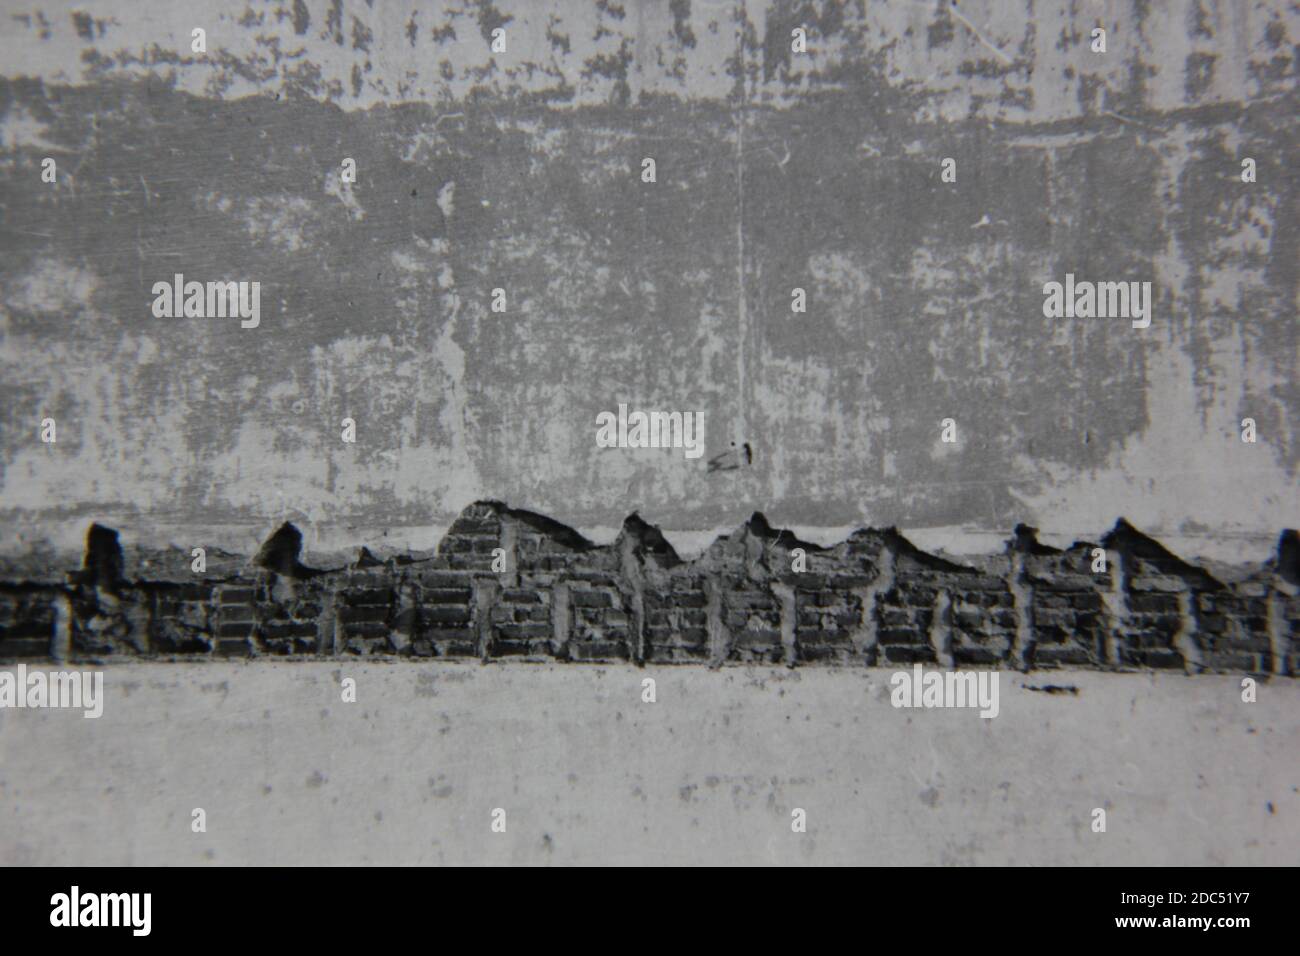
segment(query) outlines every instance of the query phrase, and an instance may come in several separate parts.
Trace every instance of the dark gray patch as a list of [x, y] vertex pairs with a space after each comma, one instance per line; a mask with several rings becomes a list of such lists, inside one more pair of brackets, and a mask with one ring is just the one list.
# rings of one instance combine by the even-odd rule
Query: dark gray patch
[[492, 40], [492, 30], [502, 28], [515, 18], [511, 16], [502, 14], [490, 0], [477, 0], [478, 13], [477, 18], [480, 32], [485, 42], [490, 44]]
[[554, 30], [552, 25], [548, 25], [546, 35], [553, 49], [555, 49], [565, 54], [569, 54], [571, 50], [570, 37], [566, 34], [560, 34]]
[[83, 40], [90, 41], [94, 40], [93, 25], [93, 21], [90, 15], [83, 12], [78, 11], [72, 13], [71, 16], [77, 33]]
[[373, 34], [366, 24], [354, 16], [352, 19], [352, 49], [365, 52], [369, 52], [371, 44], [373, 40]]
[[673, 28], [673, 35], [684, 48], [694, 48], [696, 44], [696, 37], [690, 25], [691, 7], [691, 0], [670, 0], [669, 7], [674, 19]]
[[940, 8], [937, 18], [927, 25], [927, 48], [932, 49], [945, 46], [952, 41], [955, 36], [955, 25], [946, 8]]
[[342, 23], [343, 9], [342, 0], [331, 0], [330, 6], [327, 12], [325, 39], [333, 39], [338, 46], [344, 46], [343, 21]]

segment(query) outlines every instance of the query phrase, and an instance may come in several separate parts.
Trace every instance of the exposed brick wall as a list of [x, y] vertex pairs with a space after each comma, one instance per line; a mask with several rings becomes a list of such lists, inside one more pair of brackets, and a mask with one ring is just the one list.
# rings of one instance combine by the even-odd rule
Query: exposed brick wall
[[[1285, 531], [1270, 562], [1227, 575], [1187, 563], [1122, 520], [1098, 543], [1079, 542], [1064, 551], [1043, 546], [1029, 528], [1017, 528], [1002, 554], [961, 563], [921, 551], [894, 530], [860, 530], [835, 547], [820, 548], [755, 517], [693, 561], [683, 561], [658, 531], [633, 515], [614, 544], [600, 547], [547, 517], [484, 501], [466, 508], [430, 556], [377, 558], [364, 548], [350, 566], [319, 570], [300, 564], [301, 535], [287, 524], [250, 560], [216, 554], [207, 574], [194, 574], [178, 553], [156, 555], [127, 572], [115, 532], [93, 526], [82, 567], [57, 576], [14, 565], [0, 570], [0, 659], [91, 659], [127, 657], [387, 656], [721, 664], [734, 662], [896, 666], [919, 662], [940, 666], [1159, 668], [1295, 675], [1300, 668], [1300, 548], [1295, 531]], [[1107, 569], [1093, 572], [1093, 548], [1106, 549]], [[805, 553], [803, 570], [793, 570], [796, 547]]]

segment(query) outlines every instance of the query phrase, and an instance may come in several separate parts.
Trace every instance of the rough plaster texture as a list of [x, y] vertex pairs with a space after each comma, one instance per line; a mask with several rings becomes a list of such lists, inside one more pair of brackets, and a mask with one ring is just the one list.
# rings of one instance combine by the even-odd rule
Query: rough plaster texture
[[[861, 525], [951, 529], [948, 538], [994, 548], [1018, 520], [1061, 535], [1097, 535], [1121, 514], [1185, 552], [1263, 559], [1281, 527], [1300, 524], [1297, 483], [1295, 75], [1300, 13], [1285, 2], [936, 3], [728, 2], [394, 4], [312, 0], [251, 5], [4, 2], [0, 15], [0, 329], [0, 516], [10, 550], [45, 541], [74, 550], [91, 516], [147, 543], [218, 544], [247, 552], [286, 517], [305, 527], [308, 550], [389, 539], [424, 547], [472, 499], [497, 497], [611, 538], [632, 505], [669, 533], [724, 531], [755, 510], [809, 532]], [[1044, 320], [1041, 286], [1064, 275], [1155, 283], [1153, 325], [1136, 331], [1124, 320]], [[595, 415], [618, 405], [706, 412], [707, 456], [595, 447]], [[260, 280], [263, 323], [151, 317], [151, 284], [180, 271], [191, 278]], [[790, 28], [807, 26], [810, 53], [790, 55]], [[789, 313], [791, 287], [808, 289], [808, 314]], [[44, 416], [58, 419], [58, 445], [38, 442]], [[958, 444], [938, 442], [942, 418], [958, 419]], [[58, 184], [39, 182], [42, 157], [58, 160]], [[1258, 421], [1258, 444], [1237, 440], [1244, 416]], [[507, 289], [508, 313], [489, 312], [491, 288]], [[1107, 27], [1108, 52], [1089, 50], [1089, 30]], [[338, 440], [343, 416], [358, 421], [356, 445]], [[657, 159], [658, 183], [639, 181], [642, 157]], [[193, 27], [207, 29], [207, 54], [189, 52]], [[957, 159], [957, 183], [939, 181], [941, 158]], [[356, 158], [357, 184], [339, 182], [343, 157]], [[1241, 183], [1239, 161], [1256, 159], [1258, 183]], [[506, 29], [507, 52], [488, 50], [493, 28]]]
[[[47, 579], [76, 564], [91, 520], [119, 529], [128, 559], [170, 545], [249, 555], [286, 519], [304, 529], [304, 560], [319, 567], [356, 546], [427, 552], [470, 502], [491, 497], [548, 515], [607, 545], [635, 509], [687, 555], [757, 512], [826, 545], [857, 527], [899, 526], [918, 546], [999, 553], [1009, 529], [1024, 521], [1061, 546], [1099, 538], [1121, 514], [1183, 556], [1235, 562], [1264, 594], [1236, 594], [1249, 641], [1291, 626], [1268, 562], [1282, 529], [1299, 525], [1296, 88], [1300, 9], [1288, 2], [848, 2], [779, 0], [401, 3], [322, 0], [240, 4], [0, 1], [0, 557]], [[534, 665], [281, 663], [113, 664], [106, 715], [0, 710], [0, 862], [539, 862], [1296, 863], [1296, 682], [1275, 680], [1244, 705], [1234, 678], [1058, 673], [1079, 695], [1020, 690], [1037, 679], [1005, 673], [1001, 716], [892, 710], [881, 670], [670, 670], [655, 705], [639, 704], [641, 669]], [[595, 447], [595, 415], [619, 405], [706, 413], [706, 456]], [[190, 279], [262, 282], [261, 327], [226, 319], [154, 319], [151, 284], [181, 271]], [[1154, 321], [1044, 319], [1041, 287], [1065, 276], [1155, 284]], [[149, 634], [110, 590], [89, 581], [76, 594], [101, 638]], [[1157, 651], [1188, 666], [1187, 590], [1158, 617]], [[345, 666], [363, 688], [357, 705], [340, 704], [335, 679]], [[1282, 669], [1271, 636], [1240, 668]], [[36, 656], [61, 624], [34, 614]], [[790, 29], [808, 28], [809, 54], [789, 55]], [[790, 833], [790, 807], [809, 809], [809, 833]], [[1110, 833], [1089, 832], [1092, 807], [1108, 807]], [[508, 834], [488, 832], [494, 806], [510, 810]], [[188, 832], [193, 806], [209, 810], [209, 833]], [[808, 290], [808, 314], [789, 313], [793, 286]], [[1258, 444], [1237, 439], [1242, 417], [1258, 422]], [[58, 444], [38, 441], [44, 417], [58, 420]], [[1108, 29], [1107, 53], [1088, 49], [1093, 26]], [[343, 417], [357, 420], [357, 444], [338, 440]], [[956, 445], [938, 441], [945, 417], [958, 421]], [[489, 311], [492, 288], [507, 290], [508, 312]], [[190, 30], [202, 26], [209, 51], [190, 53]], [[40, 182], [42, 158], [58, 161], [57, 183]], [[357, 160], [357, 184], [339, 179], [342, 158]], [[657, 161], [655, 185], [637, 176], [645, 156]], [[492, 29], [506, 30], [508, 51], [489, 52]], [[1258, 182], [1240, 182], [1244, 157], [1257, 161]], [[938, 177], [945, 156], [957, 160], [957, 183]]]
[[[685, 863], [1295, 865], [1300, 844], [1300, 776], [1294, 756], [1300, 737], [1300, 683], [1282, 680], [1261, 685], [1257, 703], [1243, 704], [1235, 678], [1077, 673], [1052, 677], [1078, 694], [1031, 691], [1047, 682], [1003, 673], [1000, 716], [986, 721], [971, 711], [907, 711], [890, 706], [886, 672], [656, 669], [546, 666], [397, 665], [356, 663], [125, 665], [107, 668], [105, 716], [90, 721], [71, 711], [0, 711], [0, 860], [7, 864]], [[341, 704], [340, 677], [357, 679], [357, 703]], [[806, 834], [792, 833], [790, 811], [799, 806], [809, 814]], [[640, 703], [643, 677], [657, 678], [657, 704]], [[1107, 833], [1089, 829], [1095, 806], [1107, 809]], [[505, 834], [490, 832], [492, 809], [507, 810]], [[191, 833], [191, 810], [207, 813], [207, 833]]]

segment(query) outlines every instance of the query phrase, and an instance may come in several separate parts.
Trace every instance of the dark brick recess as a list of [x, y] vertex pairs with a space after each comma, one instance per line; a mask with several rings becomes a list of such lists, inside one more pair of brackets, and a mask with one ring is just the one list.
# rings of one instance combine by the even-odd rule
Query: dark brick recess
[[[1187, 563], [1121, 519], [1098, 543], [1077, 542], [1065, 551], [1046, 547], [1029, 527], [1018, 526], [1002, 553], [960, 563], [919, 550], [895, 530], [859, 530], [834, 547], [822, 548], [775, 529], [759, 514], [692, 561], [683, 561], [657, 529], [632, 515], [613, 544], [601, 547], [545, 516], [482, 501], [464, 510], [432, 554], [377, 557], [364, 548], [346, 568], [318, 569], [301, 564], [301, 534], [287, 523], [251, 559], [209, 551], [205, 574], [192, 573], [187, 552], [133, 552], [129, 566], [114, 530], [91, 526], [82, 568], [64, 573], [18, 561], [0, 568], [0, 661], [362, 656], [720, 664], [848, 665], [1107, 669], [1176, 668], [1197, 671], [1295, 675], [1300, 667], [1300, 545], [1296, 530], [1283, 531], [1274, 558], [1259, 566], [1213, 570]], [[1092, 548], [1107, 549], [1108, 572], [1092, 573]], [[508, 572], [491, 572], [494, 548], [507, 552]], [[806, 551], [807, 571], [791, 571], [794, 548]]]

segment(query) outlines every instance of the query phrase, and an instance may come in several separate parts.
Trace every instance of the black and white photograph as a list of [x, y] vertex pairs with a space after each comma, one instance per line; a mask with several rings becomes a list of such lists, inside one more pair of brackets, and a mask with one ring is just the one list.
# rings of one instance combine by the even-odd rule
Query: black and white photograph
[[13, 879], [53, 886], [5, 925], [159, 938], [178, 915], [155, 868], [198, 868], [220, 898], [289, 878], [317, 896], [343, 867], [926, 867], [914, 885], [957, 867], [998, 867], [1022, 899], [1054, 870], [1098, 891], [1052, 933], [1173, 928], [1239, 941], [1290, 912], [1249, 892], [1255, 875], [1300, 863], [1300, 122], [1300, 3], [1273, 0], [0, 0], [0, 863]]

